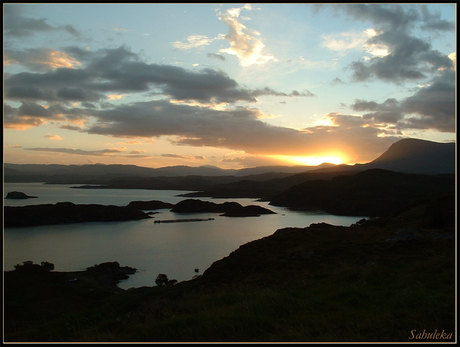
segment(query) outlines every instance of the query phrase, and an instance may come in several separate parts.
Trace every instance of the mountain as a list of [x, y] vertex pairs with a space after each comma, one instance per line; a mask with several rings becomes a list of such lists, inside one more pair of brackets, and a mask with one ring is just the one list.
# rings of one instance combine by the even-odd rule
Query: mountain
[[240, 177], [242, 176], [257, 175], [269, 173], [285, 173], [294, 174], [308, 171], [317, 169], [321, 167], [327, 167], [329, 168], [335, 166], [335, 164], [325, 163], [318, 166], [295, 165], [297, 166], [280, 166], [282, 165], [274, 166], [265, 166], [249, 168], [240, 169], [235, 171], [235, 175]]
[[389, 149], [376, 159], [366, 165], [366, 168], [378, 168], [407, 173], [433, 174], [450, 173], [455, 173], [455, 143], [440, 143], [417, 139], [403, 139], [389, 146]]
[[400, 140], [393, 144], [381, 155], [369, 163], [350, 165], [338, 165], [331, 168], [319, 168], [310, 172], [348, 171], [353, 170], [357, 170], [362, 171], [370, 169], [381, 169], [404, 173], [427, 174], [436, 174], [455, 173], [455, 143], [441, 143], [424, 140], [408, 138]]
[[276, 195], [295, 185], [308, 181], [321, 179], [328, 180], [341, 175], [352, 175], [359, 171], [346, 170], [348, 171], [331, 171], [324, 172], [308, 171], [296, 174], [277, 173], [271, 173], [246, 176], [232, 182], [225, 182], [211, 186], [208, 188], [195, 192], [183, 194], [183, 196], [192, 197], [234, 198], [257, 198], [264, 201], [270, 201]]
[[227, 176], [240, 177], [249, 176], [253, 177], [257, 180], [261, 180], [262, 176], [259, 179], [254, 176], [262, 175], [267, 175], [267, 178], [273, 178], [306, 171], [318, 168], [314, 166], [270, 166], [240, 169], [223, 169], [213, 166], [204, 166], [194, 167], [181, 165], [156, 168], [150, 168], [133, 165], [127, 165], [113, 164], [109, 165], [101, 164], [75, 165], [41, 164], [18, 164], [4, 163], [4, 182], [40, 182], [70, 184], [76, 183], [99, 184], [107, 183], [112, 180], [124, 178], [145, 178], [168, 177], [166, 178], [192, 176], [215, 177]]
[[[233, 183], [239, 180], [246, 180], [241, 183], [243, 190], [252, 189], [256, 194], [267, 185], [261, 184], [256, 184], [252, 187], [249, 181], [273, 183], [268, 181], [275, 179], [291, 180], [288, 176], [292, 175], [296, 185], [299, 175], [306, 175], [309, 180], [312, 176], [308, 174], [357, 172], [375, 168], [405, 173], [428, 174], [455, 173], [455, 143], [439, 143], [430, 141], [414, 139], [403, 139], [390, 146], [388, 150], [370, 163], [350, 165], [338, 165], [327, 163], [316, 166], [268, 166], [239, 169], [223, 169], [213, 166], [192, 167], [188, 166], [172, 166], [157, 168], [150, 168], [131, 165], [106, 165], [102, 164], [80, 165], [66, 165], [14, 164], [4, 163], [4, 182], [41, 182], [67, 184], [99, 184], [123, 186], [126, 182], [132, 187], [141, 189], [143, 183], [147, 184], [146, 189], [161, 189], [163, 179], [166, 189], [199, 190], [208, 189], [211, 185]], [[233, 191], [232, 196], [238, 194], [235, 190], [236, 186], [220, 187], [228, 191]], [[290, 185], [288, 181], [270, 190], [275, 191]], [[221, 191], [220, 195], [228, 194]], [[188, 187], [189, 182], [194, 184]], [[181, 180], [180, 184], [175, 179]]]

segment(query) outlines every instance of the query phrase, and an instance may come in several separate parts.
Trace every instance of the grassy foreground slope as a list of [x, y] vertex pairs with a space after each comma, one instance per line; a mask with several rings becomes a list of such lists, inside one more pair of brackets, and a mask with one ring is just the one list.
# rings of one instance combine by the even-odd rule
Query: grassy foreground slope
[[[344, 341], [389, 342], [456, 342], [455, 289], [455, 198], [453, 194], [432, 197], [417, 201], [398, 215], [358, 223], [350, 227], [339, 227], [320, 223], [304, 228], [286, 228], [278, 230], [272, 235], [246, 244], [215, 263], [198, 278], [171, 286], [145, 287], [116, 292], [100, 283], [87, 272], [56, 272], [38, 271], [25, 275], [16, 270], [4, 272], [4, 341], [105, 342], [260, 342], [264, 341], [285, 342]], [[424, 333], [439, 333], [437, 340], [419, 340]]]

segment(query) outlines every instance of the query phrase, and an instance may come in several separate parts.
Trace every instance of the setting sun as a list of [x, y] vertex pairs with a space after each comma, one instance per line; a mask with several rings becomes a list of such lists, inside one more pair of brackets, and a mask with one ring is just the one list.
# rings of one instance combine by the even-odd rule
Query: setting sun
[[341, 164], [343, 163], [343, 161], [340, 157], [336, 156], [318, 157], [312, 156], [308, 156], [310, 157], [292, 157], [292, 160], [299, 163], [306, 165], [312, 166], [316, 166], [324, 163]]
[[310, 166], [315, 166], [320, 165], [324, 163], [329, 163], [339, 165], [337, 164], [342, 164], [346, 161], [342, 157], [337, 155], [331, 156], [307, 156], [303, 157], [297, 156], [275, 155], [270, 156], [270, 157], [285, 161], [292, 163]]

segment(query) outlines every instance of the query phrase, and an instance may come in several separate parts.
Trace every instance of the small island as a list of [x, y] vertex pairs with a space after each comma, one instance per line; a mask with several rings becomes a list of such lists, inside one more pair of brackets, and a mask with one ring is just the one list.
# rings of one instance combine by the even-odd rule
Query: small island
[[[180, 213], [202, 213], [204, 212], [219, 213], [223, 216], [232, 217], [248, 217], [259, 216], [265, 214], [277, 214], [274, 212], [261, 206], [253, 205], [243, 206], [235, 202], [225, 202], [220, 204], [196, 199], [187, 199], [175, 204], [155, 200], [147, 201], [132, 201], [127, 206], [123, 206], [91, 204], [76, 204], [69, 202], [59, 202], [55, 204], [46, 204], [23, 206], [4, 206], [4, 227], [27, 227], [43, 225], [69, 224], [87, 222], [104, 222], [127, 221], [146, 219], [151, 217], [152, 212], [147, 213], [142, 211], [150, 211], [160, 209], [167, 209], [171, 208], [171, 212]], [[181, 221], [203, 221], [203, 219], [195, 219], [177, 220], [173, 220], [174, 222]], [[167, 223], [172, 221], [168, 220], [156, 222]], [[208, 218], [207, 220], [213, 220], [213, 218]]]
[[162, 209], [173, 208], [174, 204], [164, 202], [156, 200], [153, 200], [149, 201], [133, 201], [128, 204], [127, 207], [130, 208], [138, 210], [153, 210]]
[[260, 206], [254, 205], [249, 205], [247, 206], [240, 206], [236, 208], [232, 209], [231, 209], [220, 216], [233, 217], [259, 217], [260, 215], [269, 214], [275, 214], [277, 213], [270, 210]]
[[129, 208], [110, 205], [86, 204], [74, 204], [70, 202], [59, 202], [55, 204], [48, 204], [24, 206], [4, 206], [4, 227], [25, 227], [41, 225], [66, 224], [86, 222], [102, 222], [125, 221], [145, 219], [151, 217], [142, 211]]
[[14, 191], [8, 193], [5, 199], [24, 199], [35, 198], [39, 198], [36, 196], [29, 196], [22, 192]]
[[240, 217], [259, 216], [263, 214], [276, 214], [275, 212], [260, 206], [253, 205], [243, 206], [236, 202], [226, 202], [219, 204], [211, 202], [198, 200], [199, 199], [186, 199], [176, 204], [171, 210], [172, 212], [179, 213], [194, 213], [211, 212], [222, 213], [221, 216], [236, 217]]

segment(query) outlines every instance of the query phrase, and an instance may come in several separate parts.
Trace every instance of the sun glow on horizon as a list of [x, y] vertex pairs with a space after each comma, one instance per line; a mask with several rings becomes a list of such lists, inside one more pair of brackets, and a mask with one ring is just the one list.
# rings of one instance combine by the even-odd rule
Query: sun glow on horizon
[[297, 164], [305, 165], [310, 166], [317, 166], [326, 163], [336, 164], [337, 165], [345, 163], [345, 161], [342, 157], [337, 155], [329, 156], [307, 156], [303, 157], [297, 156], [277, 155], [279, 156], [271, 156], [284, 161], [293, 162]]
[[338, 165], [343, 163], [343, 161], [340, 157], [336, 156], [328, 156], [322, 157], [310, 156], [308, 157], [292, 157], [291, 160], [292, 160], [299, 163], [310, 166], [315, 166], [320, 165], [324, 163], [330, 163]]

